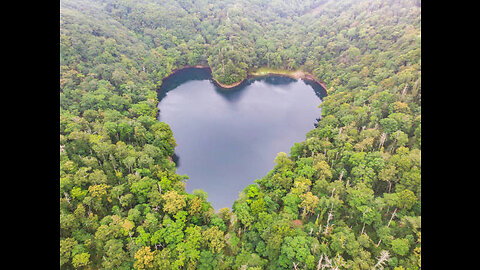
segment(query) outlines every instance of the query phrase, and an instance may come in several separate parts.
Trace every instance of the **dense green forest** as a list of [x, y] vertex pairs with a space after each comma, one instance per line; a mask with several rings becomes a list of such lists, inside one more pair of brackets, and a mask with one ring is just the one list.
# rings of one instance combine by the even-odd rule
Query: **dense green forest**
[[[60, 5], [60, 244], [60, 269], [402, 269], [421, 269], [421, 2], [416, 0], [143, 0], [61, 0]], [[261, 67], [309, 72], [326, 83], [328, 94], [321, 105], [322, 118], [301, 143], [294, 144], [289, 153], [279, 153], [270, 172], [244, 189], [230, 209], [212, 209], [205, 192], [198, 191], [188, 194], [185, 190], [186, 177], [177, 174], [173, 157], [176, 142], [168, 125], [157, 120], [157, 90], [171, 71], [187, 65], [209, 65], [214, 78], [225, 85], [244, 80], [249, 72]]]

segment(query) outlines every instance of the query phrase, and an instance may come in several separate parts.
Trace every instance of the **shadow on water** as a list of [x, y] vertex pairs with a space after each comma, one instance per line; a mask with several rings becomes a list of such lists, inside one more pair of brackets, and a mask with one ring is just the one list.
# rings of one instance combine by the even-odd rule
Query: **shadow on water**
[[327, 95], [327, 92], [325, 88], [324, 88], [317, 82], [309, 80], [303, 80], [305, 83], [306, 84], [312, 87], [316, 95], [323, 101], [324, 97], [328, 96]]
[[244, 92], [243, 90], [249, 85], [252, 83], [247, 80], [246, 80], [239, 85], [232, 88], [225, 88], [221, 87], [214, 83], [215, 91], [218, 94], [227, 101], [231, 103], [234, 103], [240, 100]]
[[[263, 80], [268, 84], [277, 86], [278, 87], [285, 86], [297, 80], [289, 77], [278, 75], [273, 75], [261, 76], [253, 78], [250, 78], [244, 81], [238, 86], [228, 89], [221, 87], [213, 81], [211, 71], [207, 68], [197, 68], [194, 67], [190, 68], [186, 68], [178, 71], [163, 80], [163, 83], [158, 92], [158, 100], [161, 101], [166, 95], [166, 93], [176, 88], [186, 82], [194, 80], [208, 80], [212, 82], [215, 88], [215, 91], [228, 101], [234, 103], [240, 99], [243, 93], [242, 93], [245, 88], [257, 81]], [[327, 94], [326, 90], [317, 82], [308, 80], [302, 80], [308, 85], [312, 87], [316, 95], [322, 100]]]
[[[235, 103], [240, 100], [244, 92], [244, 89], [257, 81], [263, 81], [270, 85], [274, 85], [278, 87], [284, 86], [286, 87], [291, 83], [298, 80], [289, 77], [278, 75], [269, 75], [256, 77], [245, 80], [239, 85], [229, 89], [221, 87], [213, 81], [210, 69], [206, 68], [198, 68], [192, 67], [190, 68], [185, 68], [174, 73], [163, 80], [163, 84], [158, 91], [158, 100], [160, 101], [165, 97], [168, 92], [189, 81], [193, 81], [197, 80], [201, 81], [205, 80], [209, 80], [214, 87], [216, 92], [227, 101], [231, 103]], [[312, 87], [316, 96], [323, 100], [327, 95], [327, 91], [317, 82], [303, 79], [304, 83]], [[179, 156], [174, 156], [174, 162], [179, 166]], [[319, 117], [314, 124], [315, 129], [317, 127], [321, 117]], [[157, 115], [157, 119], [159, 120], [160, 110]]]
[[182, 84], [188, 81], [197, 80], [211, 80], [211, 73], [209, 69], [205, 68], [197, 68], [191, 67], [193, 68], [186, 68], [178, 71], [164, 79], [161, 86], [158, 91], [158, 101], [162, 100], [166, 95], [166, 93], [176, 88]]
[[174, 153], [172, 157], [173, 162], [175, 163], [176, 167], [179, 167], [180, 165], [180, 157], [176, 154], [178, 153]]
[[[281, 151], [286, 152], [296, 142], [304, 140], [306, 133], [311, 129], [311, 125], [317, 126], [320, 119], [318, 106], [326, 95], [325, 89], [318, 82], [302, 79], [305, 85], [296, 79], [279, 75], [272, 75], [249, 78], [237, 86], [229, 89], [221, 87], [215, 83], [208, 68], [186, 68], [175, 72], [163, 80], [163, 84], [158, 90], [158, 101], [168, 105], [159, 109], [158, 120], [170, 123], [177, 143], [182, 146], [175, 149], [172, 159], [176, 166], [178, 174], [191, 179], [186, 187], [187, 192], [201, 188], [210, 194], [210, 201], [215, 209], [231, 206], [241, 190], [255, 179], [262, 177], [271, 169], [276, 154]], [[177, 89], [184, 91], [176, 95], [172, 93], [166, 98], [168, 92]], [[253, 105], [267, 105], [259, 110]], [[186, 83], [190, 83], [185, 89], [180, 86]], [[258, 102], [259, 98], [266, 99], [267, 102]], [[170, 96], [175, 102], [168, 103]], [[249, 89], [260, 92], [251, 93]], [[242, 98], [246, 103], [243, 107]], [[160, 113], [164, 119], [160, 119]], [[218, 99], [217, 95], [223, 98]]]
[[269, 84], [277, 86], [286, 85], [296, 81], [296, 79], [291, 78], [287, 77], [277, 76], [261, 76], [263, 77], [258, 77], [254, 79], [257, 80], [263, 80]]
[[185, 68], [176, 72], [164, 79], [162, 84], [158, 92], [158, 100], [161, 101], [165, 97], [168, 92], [189, 81], [200, 80], [198, 81], [208, 80], [212, 83], [217, 93], [228, 101], [233, 103], [240, 100], [242, 94], [242, 90], [247, 86], [251, 84], [250, 80], [246, 80], [239, 85], [235, 87], [228, 89], [221, 87], [213, 81], [212, 77], [211, 72], [208, 68], [197, 68], [194, 67], [190, 68]]
[[281, 88], [283, 86], [287, 87], [290, 83], [296, 80], [291, 78], [286, 77], [276, 76], [262, 76], [260, 77], [250, 78], [245, 80], [239, 85], [235, 87], [228, 89], [222, 88], [215, 84], [215, 91], [229, 102], [234, 103], [239, 100], [244, 92], [242, 91], [252, 84], [258, 81], [263, 81], [270, 85], [274, 85]]

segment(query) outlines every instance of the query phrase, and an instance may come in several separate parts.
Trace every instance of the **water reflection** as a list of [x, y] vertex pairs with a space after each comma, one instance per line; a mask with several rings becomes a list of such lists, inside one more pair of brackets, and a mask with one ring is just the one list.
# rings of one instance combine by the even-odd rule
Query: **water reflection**
[[207, 68], [186, 68], [181, 70], [180, 70], [171, 75], [164, 79], [160, 88], [158, 92], [158, 99], [160, 100], [164, 98], [168, 92], [176, 88], [184, 83], [188, 81], [192, 81], [199, 80], [199, 81], [206, 80], [211, 80], [211, 71]]
[[178, 153], [174, 153], [172, 157], [172, 160], [175, 164], [177, 168], [180, 167], [180, 157], [176, 154]]
[[231, 207], [241, 191], [249, 184], [266, 175], [274, 166], [274, 160], [278, 152], [289, 152], [294, 143], [304, 141], [306, 133], [311, 130], [321, 114], [319, 107], [322, 95], [321, 86], [312, 82], [277, 76], [272, 76], [248, 79], [237, 87], [230, 89], [222, 88], [213, 83], [209, 70], [192, 68], [179, 71], [165, 80], [159, 92], [159, 120], [166, 122], [172, 129], [177, 145], [173, 159], [177, 166], [177, 174], [188, 175], [186, 190], [190, 193], [197, 189], [205, 190], [213, 207], [217, 210], [224, 207]]
[[[161, 100], [165, 97], [168, 92], [189, 81], [204, 80], [208, 80], [214, 84], [215, 91], [227, 100], [233, 102], [241, 98], [242, 90], [246, 87], [258, 81], [265, 81], [266, 83], [280, 87], [284, 86], [286, 87], [291, 83], [298, 80], [283, 76], [259, 76], [254, 78], [250, 78], [244, 81], [238, 86], [228, 89], [222, 88], [213, 82], [210, 69], [206, 68], [192, 68], [183, 69], [176, 72], [165, 79], [159, 91], [158, 99]], [[327, 95], [326, 91], [319, 83], [308, 80], [302, 80], [308, 85], [312, 87], [316, 95], [322, 100]]]
[[272, 85], [278, 85], [276, 86], [286, 85], [292, 82], [296, 81], [297, 80], [292, 78], [286, 77], [279, 77], [271, 76], [268, 76], [264, 77], [259, 77], [258, 79], [264, 80], [266, 82]]
[[316, 95], [321, 99], [322, 99], [327, 96], [327, 94], [326, 89], [322, 87], [319, 83], [309, 80], [303, 80], [305, 83], [306, 84], [312, 87]]
[[239, 85], [235, 87], [228, 89], [227, 89], [220, 87], [216, 84], [214, 84], [216, 94], [217, 93], [218, 94], [227, 101], [231, 103], [234, 103], [240, 100], [244, 92], [243, 89], [252, 83], [248, 80], [246, 80]]

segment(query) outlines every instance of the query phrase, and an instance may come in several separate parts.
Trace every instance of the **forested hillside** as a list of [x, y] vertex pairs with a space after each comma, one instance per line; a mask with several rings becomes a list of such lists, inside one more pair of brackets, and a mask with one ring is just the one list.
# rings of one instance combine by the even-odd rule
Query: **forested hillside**
[[[421, 1], [399, 0], [383, 1], [377, 0], [305, 0], [60, 0], [60, 269], [421, 269]], [[305, 141], [292, 146], [290, 153], [279, 153], [271, 172], [245, 188], [231, 209], [212, 209], [205, 192], [185, 192], [185, 176], [178, 175], [172, 159], [176, 143], [169, 126], [157, 120], [157, 90], [166, 76], [176, 69], [187, 65], [209, 65], [214, 78], [225, 85], [244, 80], [248, 73], [260, 67], [308, 72], [326, 83], [328, 94], [321, 105], [322, 118], [306, 136]]]

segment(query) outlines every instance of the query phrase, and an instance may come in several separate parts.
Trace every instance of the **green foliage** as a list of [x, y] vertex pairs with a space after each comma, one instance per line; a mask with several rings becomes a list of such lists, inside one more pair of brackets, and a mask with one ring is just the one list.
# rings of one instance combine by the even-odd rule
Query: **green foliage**
[[409, 243], [408, 239], [403, 239], [399, 238], [392, 241], [392, 249], [395, 253], [399, 255], [404, 256], [408, 253], [409, 249]]
[[[390, 258], [381, 265], [397, 269], [421, 269], [420, 239], [421, 229], [421, 9], [418, 1], [407, 0], [379, 2], [370, 0], [320, 1], [316, 0], [296, 1], [220, 1], [213, 3], [203, 1], [63, 0], [60, 6], [60, 269], [288, 269], [297, 268], [316, 269], [320, 260], [340, 269], [373, 269], [382, 251], [388, 252]], [[260, 68], [304, 71], [325, 82], [328, 93], [321, 104], [322, 118], [302, 142], [295, 143], [288, 153], [279, 153], [271, 172], [246, 188], [231, 208], [215, 213], [204, 192], [185, 193], [184, 177], [177, 175], [172, 158], [176, 145], [170, 126], [157, 120], [157, 89], [171, 72], [186, 65], [210, 65], [214, 79], [223, 84], [232, 84], [245, 79], [251, 71]]]

